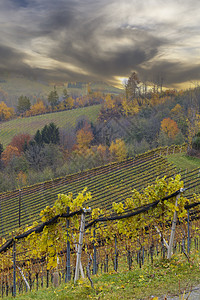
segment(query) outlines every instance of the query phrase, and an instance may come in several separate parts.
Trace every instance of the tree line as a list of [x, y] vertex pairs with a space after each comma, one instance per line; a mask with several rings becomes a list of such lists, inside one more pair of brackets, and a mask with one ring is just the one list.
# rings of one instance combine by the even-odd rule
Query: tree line
[[[27, 134], [15, 136], [9, 145], [4, 149], [2, 144], [0, 148], [1, 158], [0, 186], [2, 191], [14, 188], [20, 185], [27, 185], [65, 175], [106, 164], [113, 161], [119, 161], [143, 152], [150, 150], [159, 146], [165, 146], [175, 144], [180, 145], [186, 142], [188, 145], [188, 154], [198, 156], [200, 151], [200, 117], [199, 113], [200, 97], [200, 87], [184, 91], [166, 90], [160, 87], [150, 90], [138, 79], [137, 74], [133, 73], [130, 77], [126, 84], [122, 95], [116, 95], [108, 94], [103, 96], [89, 92], [91, 103], [101, 103], [101, 110], [98, 119], [94, 124], [90, 122], [87, 116], [83, 116], [77, 120], [74, 127], [62, 128], [57, 128], [55, 124], [46, 124], [43, 129], [37, 131], [33, 137]], [[52, 100], [54, 96], [58, 100], [56, 93], [56, 88], [49, 95]], [[66, 91], [65, 96], [60, 103], [69, 99]], [[52, 110], [57, 109], [57, 105], [51, 105]], [[44, 105], [39, 102], [34, 105]]]

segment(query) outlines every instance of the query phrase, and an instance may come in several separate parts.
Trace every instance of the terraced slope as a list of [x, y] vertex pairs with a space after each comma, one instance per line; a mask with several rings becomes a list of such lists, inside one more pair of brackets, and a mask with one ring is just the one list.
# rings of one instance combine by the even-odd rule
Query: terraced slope
[[142, 189], [156, 179], [156, 177], [171, 176], [176, 173], [175, 167], [167, 162], [165, 158], [157, 156], [153, 153], [148, 153], [148, 155], [142, 155], [135, 159], [130, 159], [119, 163], [115, 163], [84, 172], [49, 181], [19, 190], [0, 194], [0, 234], [5, 235], [16, 228], [20, 225], [30, 224], [35, 220], [39, 220], [39, 212], [48, 205], [53, 205], [59, 193], [65, 193], [72, 192], [76, 194], [81, 191], [86, 187], [92, 194], [92, 199], [89, 204], [92, 208], [97, 207], [111, 208], [112, 203], [113, 201], [117, 202], [131, 196], [131, 192], [133, 188]]
[[[175, 166], [169, 163], [165, 157], [158, 155], [154, 151], [139, 155], [137, 158], [129, 159], [119, 163], [114, 163], [94, 169], [45, 182], [28, 187], [22, 189], [0, 194], [0, 235], [5, 236], [10, 232], [21, 225], [30, 224], [34, 221], [40, 221], [39, 212], [48, 205], [52, 206], [57, 198], [57, 194], [71, 192], [75, 195], [86, 187], [92, 194], [92, 200], [86, 204], [92, 208], [98, 207], [110, 209], [112, 206], [112, 202], [120, 202], [129, 197], [131, 197], [133, 188], [140, 190], [148, 185], [154, 183], [155, 179], [165, 176], [173, 176], [179, 173]], [[184, 193], [188, 198], [192, 197], [193, 193], [200, 193], [200, 184], [199, 169], [195, 169], [189, 173], [185, 170], [181, 171], [181, 175], [186, 187], [191, 187]]]
[[42, 129], [45, 125], [51, 123], [49, 122], [54, 122], [59, 128], [63, 128], [68, 129], [69, 127], [73, 127], [76, 123], [76, 121], [79, 117], [84, 116], [88, 117], [92, 122], [96, 122], [100, 109], [100, 105], [91, 106], [72, 110], [71, 110], [52, 113], [36, 116], [25, 118], [20, 118], [16, 119], [6, 122], [0, 123], [0, 140], [4, 147], [8, 145], [11, 141], [14, 136], [20, 133], [27, 133], [31, 135], [34, 135], [38, 129]]

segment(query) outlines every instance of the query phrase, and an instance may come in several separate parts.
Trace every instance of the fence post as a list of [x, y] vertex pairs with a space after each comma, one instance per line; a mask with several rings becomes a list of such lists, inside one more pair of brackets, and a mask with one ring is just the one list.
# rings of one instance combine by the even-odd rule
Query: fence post
[[19, 188], [19, 228], [21, 225], [21, 191]]
[[177, 213], [176, 209], [178, 205], [178, 198], [179, 200], [181, 193], [185, 190], [181, 188], [180, 191], [180, 192], [176, 197], [175, 208], [172, 224], [170, 239], [169, 244], [167, 256], [167, 259], [170, 259], [172, 255], [173, 244], [175, 233], [176, 224], [177, 220]]
[[14, 239], [13, 242], [13, 297], [16, 297], [16, 243]]
[[1, 234], [3, 235], [4, 232], [3, 227], [3, 220], [1, 207], [2, 201], [2, 197], [1, 195], [0, 202], [0, 209], [1, 223]]
[[114, 265], [114, 270], [117, 271], [118, 264], [117, 261], [118, 258], [116, 257], [118, 256], [117, 249], [117, 238], [115, 234], [115, 252]]
[[[66, 273], [65, 282], [66, 282], [71, 280], [70, 267], [70, 249], [69, 234], [69, 217], [66, 222], [67, 224], [67, 251], [66, 255], [67, 253], [66, 262]], [[69, 207], [67, 207], [67, 214], [69, 214]]]
[[85, 214], [91, 212], [91, 208], [87, 209], [83, 209], [83, 212], [81, 216], [81, 222], [80, 229], [79, 240], [77, 254], [76, 267], [75, 272], [74, 283], [78, 280], [79, 276], [80, 265], [81, 259], [81, 255], [83, 240], [83, 236], [85, 228]]
[[46, 284], [47, 289], [49, 286], [49, 270], [47, 270], [47, 273]]
[[188, 232], [188, 236], [187, 251], [188, 255], [190, 251], [190, 227], [189, 216], [190, 218], [189, 212], [189, 208], [187, 211], [187, 222]]
[[93, 275], [97, 274], [97, 267], [96, 252], [95, 237], [96, 233], [95, 232], [95, 226], [94, 224], [93, 239], [94, 237], [93, 246], [94, 253], [93, 260]]

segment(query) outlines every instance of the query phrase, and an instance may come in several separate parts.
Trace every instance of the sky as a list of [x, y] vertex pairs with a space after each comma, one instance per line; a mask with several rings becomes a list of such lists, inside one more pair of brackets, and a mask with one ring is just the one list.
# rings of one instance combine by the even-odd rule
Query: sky
[[155, 81], [162, 77], [165, 86], [175, 88], [193, 86], [200, 82], [200, 4], [199, 0], [141, 0], [97, 0], [0, 0], [0, 74], [21, 74], [25, 76], [54, 81], [103, 81], [116, 85], [122, 81], [134, 71], [138, 73], [140, 79], [144, 81]]

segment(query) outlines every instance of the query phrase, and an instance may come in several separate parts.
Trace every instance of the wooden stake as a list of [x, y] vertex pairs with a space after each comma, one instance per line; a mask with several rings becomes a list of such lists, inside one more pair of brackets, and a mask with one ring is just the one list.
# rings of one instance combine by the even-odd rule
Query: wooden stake
[[180, 191], [180, 193], [176, 196], [175, 209], [174, 215], [173, 218], [171, 232], [169, 244], [168, 250], [167, 259], [170, 259], [172, 255], [173, 247], [173, 245], [175, 233], [177, 218], [177, 213], [176, 209], [178, 206], [178, 198], [179, 200], [181, 193], [185, 190], [181, 188]]
[[83, 209], [83, 212], [81, 216], [81, 221], [80, 230], [79, 239], [77, 255], [76, 266], [75, 272], [74, 283], [78, 280], [79, 276], [80, 265], [81, 259], [81, 254], [83, 241], [83, 237], [85, 229], [85, 215], [86, 213], [90, 213], [91, 212], [91, 208], [87, 209]]
[[162, 234], [159, 229], [155, 224], [154, 226], [159, 235], [163, 241], [167, 249], [169, 248], [169, 246], [166, 241], [164, 237], [163, 238]]

